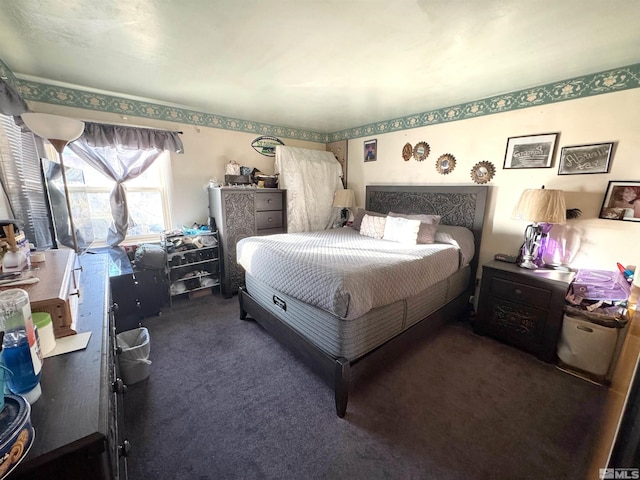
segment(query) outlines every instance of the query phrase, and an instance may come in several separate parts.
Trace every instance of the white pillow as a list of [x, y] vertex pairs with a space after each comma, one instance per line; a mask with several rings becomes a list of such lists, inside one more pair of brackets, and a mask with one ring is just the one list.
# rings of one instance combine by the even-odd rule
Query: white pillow
[[407, 219], [405, 218], [388, 216], [386, 219], [383, 237], [383, 239], [402, 243], [415, 245], [417, 242], [418, 233], [421, 224], [420, 220]]
[[385, 231], [386, 217], [373, 216], [365, 214], [362, 220], [360, 227], [360, 234], [363, 235], [378, 239], [382, 239]]

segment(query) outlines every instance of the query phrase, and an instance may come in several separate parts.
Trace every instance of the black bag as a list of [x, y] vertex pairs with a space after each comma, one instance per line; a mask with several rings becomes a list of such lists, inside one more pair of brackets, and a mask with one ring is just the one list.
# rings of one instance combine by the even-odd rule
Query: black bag
[[166, 255], [164, 250], [160, 245], [150, 244], [142, 244], [136, 249], [135, 256], [135, 263], [137, 268], [146, 269], [161, 269], [165, 267], [166, 263]]

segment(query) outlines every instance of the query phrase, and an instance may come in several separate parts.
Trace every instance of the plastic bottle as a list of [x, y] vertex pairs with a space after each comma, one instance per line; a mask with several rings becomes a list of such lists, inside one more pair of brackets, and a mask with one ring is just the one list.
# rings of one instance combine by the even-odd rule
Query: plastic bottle
[[9, 389], [14, 393], [22, 395], [32, 404], [40, 397], [41, 391], [39, 382], [42, 365], [42, 359], [36, 337], [36, 332], [32, 320], [30, 304], [27, 292], [21, 289], [10, 289], [0, 293], [0, 322], [5, 333], [2, 345], [2, 363], [13, 373], [8, 382]]

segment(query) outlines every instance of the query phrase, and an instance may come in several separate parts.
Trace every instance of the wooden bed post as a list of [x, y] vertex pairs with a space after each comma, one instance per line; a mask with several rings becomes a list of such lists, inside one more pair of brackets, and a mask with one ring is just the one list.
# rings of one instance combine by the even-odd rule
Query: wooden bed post
[[244, 288], [243, 287], [239, 287], [238, 297], [239, 301], [240, 313], [240, 319], [242, 320], [246, 320], [247, 318], [247, 312], [244, 308], [243, 295]]
[[334, 391], [336, 410], [337, 415], [341, 418], [345, 416], [347, 407], [350, 381], [350, 363], [344, 356], [336, 359], [335, 364]]

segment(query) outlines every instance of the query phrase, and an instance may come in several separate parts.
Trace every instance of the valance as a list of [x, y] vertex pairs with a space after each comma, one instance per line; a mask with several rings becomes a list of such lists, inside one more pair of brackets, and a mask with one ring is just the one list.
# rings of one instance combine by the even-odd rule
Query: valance
[[184, 153], [183, 145], [178, 132], [173, 132], [160, 130], [114, 125], [109, 125], [87, 122], [85, 122], [84, 134], [80, 137], [91, 147], [115, 147], [134, 150], [166, 150], [178, 153]]
[[27, 104], [22, 98], [17, 90], [2, 79], [0, 77], [0, 113], [9, 116], [18, 116], [25, 112], [29, 111]]

